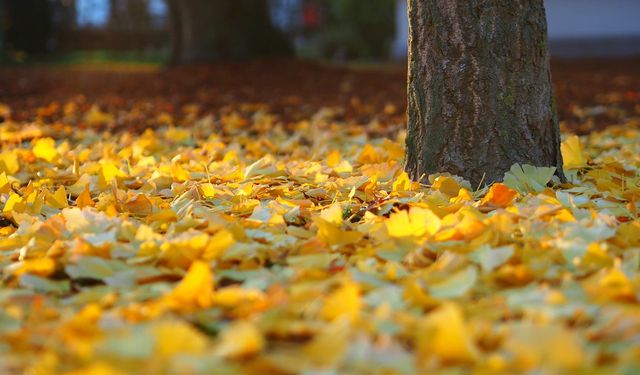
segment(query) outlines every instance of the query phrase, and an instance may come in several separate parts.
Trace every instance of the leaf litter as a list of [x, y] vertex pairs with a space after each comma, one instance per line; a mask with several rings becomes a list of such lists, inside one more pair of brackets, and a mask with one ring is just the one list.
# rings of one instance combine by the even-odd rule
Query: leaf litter
[[188, 116], [177, 124], [170, 114], [160, 113], [164, 124], [141, 132], [91, 130], [118, 117], [93, 105], [83, 114], [71, 102], [64, 105], [67, 117], [90, 124], [79, 129], [56, 122], [28, 123], [8, 120], [0, 124], [3, 146], [0, 156], [0, 266], [3, 272], [0, 293], [0, 373], [67, 374], [266, 374], [402, 374], [447, 372], [458, 369], [477, 373], [633, 373], [639, 370], [640, 307], [640, 234], [639, 119], [628, 118], [618, 126], [583, 137], [568, 136], [562, 144], [568, 184], [554, 179], [554, 169], [515, 165], [502, 182], [480, 190], [452, 175], [435, 175], [426, 186], [410, 181], [402, 169], [404, 153], [402, 131], [393, 139], [376, 136], [376, 123], [364, 125], [340, 119], [334, 109], [325, 108], [310, 119], [288, 123], [251, 106], [218, 116]]

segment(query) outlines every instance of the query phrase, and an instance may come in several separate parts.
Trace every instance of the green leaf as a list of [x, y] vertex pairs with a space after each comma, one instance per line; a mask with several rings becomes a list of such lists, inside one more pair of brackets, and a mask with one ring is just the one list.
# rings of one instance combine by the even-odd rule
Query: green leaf
[[462, 296], [473, 287], [477, 279], [477, 271], [475, 266], [469, 266], [462, 270], [455, 273], [449, 277], [442, 281], [428, 286], [429, 291], [432, 296], [436, 298], [450, 298]]
[[41, 277], [29, 274], [25, 274], [20, 276], [20, 286], [32, 290], [39, 292], [46, 293], [50, 293], [59, 295], [66, 294], [70, 292], [70, 283], [68, 280], [58, 281], [54, 281]]
[[491, 272], [498, 267], [502, 265], [510, 259], [514, 253], [514, 250], [513, 246], [506, 246], [495, 248], [486, 245], [480, 247], [470, 254], [470, 258], [475, 262], [481, 266], [484, 272]]
[[511, 168], [504, 176], [504, 183], [509, 187], [516, 190], [520, 193], [524, 195], [530, 192], [541, 192], [544, 190], [556, 171], [556, 167], [536, 167], [528, 164], [523, 165], [515, 164]]
[[72, 279], [88, 278], [86, 279], [104, 280], [114, 275], [119, 271], [123, 271], [127, 269], [126, 264], [120, 261], [114, 260], [108, 260], [98, 257], [86, 256], [81, 258], [80, 258], [76, 264], [69, 265], [66, 267], [66, 271]]

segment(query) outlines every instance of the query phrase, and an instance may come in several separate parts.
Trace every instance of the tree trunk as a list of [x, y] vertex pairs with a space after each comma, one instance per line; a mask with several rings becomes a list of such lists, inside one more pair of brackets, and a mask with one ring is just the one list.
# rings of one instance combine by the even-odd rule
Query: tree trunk
[[5, 36], [5, 21], [6, 23], [5, 17], [4, 6], [5, 6], [3, 1], [0, 1], [0, 63], [5, 57], [5, 46], [4, 48], [5, 40], [4, 42]]
[[168, 0], [167, 4], [169, 12], [170, 26], [172, 31], [170, 35], [171, 39], [171, 50], [168, 65], [176, 65], [180, 63], [183, 48], [182, 43], [183, 38], [182, 34], [183, 30], [181, 8], [179, 0]]
[[558, 175], [563, 179], [559, 129], [551, 82], [545, 11], [542, 0], [409, 0], [409, 59], [407, 155], [405, 168], [414, 180], [424, 180], [426, 175], [438, 172], [448, 172], [465, 178], [475, 185], [500, 181], [514, 163], [556, 167]]
[[283, 35], [271, 23], [267, 0], [171, 0], [170, 5], [174, 30], [174, 46], [172, 54], [173, 63], [184, 63], [233, 59], [237, 59], [288, 54], [292, 51], [290, 46]]

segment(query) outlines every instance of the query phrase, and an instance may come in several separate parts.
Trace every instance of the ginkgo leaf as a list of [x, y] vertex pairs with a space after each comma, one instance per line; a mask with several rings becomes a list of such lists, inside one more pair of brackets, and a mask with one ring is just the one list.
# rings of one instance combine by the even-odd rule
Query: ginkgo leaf
[[450, 177], [444, 176], [439, 176], [433, 181], [432, 189], [439, 191], [451, 197], [457, 196], [459, 191], [461, 188], [460, 184], [454, 179]]
[[322, 312], [323, 317], [331, 321], [343, 318], [351, 322], [355, 321], [358, 318], [362, 304], [358, 285], [352, 282], [346, 282], [328, 296], [325, 300]]
[[33, 145], [33, 152], [36, 157], [44, 160], [48, 162], [53, 162], [59, 158], [59, 154], [56, 148], [55, 140], [51, 138], [41, 138], [36, 141]]
[[343, 217], [342, 206], [338, 204], [335, 204], [330, 207], [322, 211], [322, 213], [317, 217], [313, 219], [318, 228], [318, 238], [330, 246], [342, 246], [355, 243], [361, 240], [364, 236], [362, 233], [355, 231], [348, 230], [343, 227]]
[[60, 186], [53, 194], [47, 194], [46, 203], [48, 205], [51, 207], [61, 209], [68, 207], [67, 197], [67, 193], [64, 186]]
[[514, 250], [512, 246], [507, 246], [496, 248], [492, 248], [485, 245], [475, 250], [469, 257], [479, 264], [485, 272], [490, 272], [507, 262], [514, 254]]
[[514, 200], [517, 195], [516, 191], [509, 188], [505, 185], [500, 183], [496, 183], [491, 186], [488, 193], [485, 196], [480, 202], [480, 206], [491, 206], [504, 208], [512, 204]]
[[127, 200], [124, 205], [128, 211], [134, 214], [141, 215], [150, 215], [153, 211], [154, 206], [150, 199], [146, 195], [142, 194], [137, 194]]
[[428, 285], [428, 290], [433, 297], [440, 298], [450, 298], [463, 296], [465, 294], [473, 287], [477, 280], [477, 272], [475, 267], [466, 267], [466, 268], [451, 275], [438, 283], [432, 283]]
[[215, 354], [222, 357], [231, 358], [240, 358], [245, 357], [259, 353], [263, 348], [265, 344], [264, 339], [260, 331], [252, 324], [248, 322], [238, 322], [232, 324], [224, 329], [220, 336], [220, 341], [215, 350]]
[[587, 354], [575, 335], [563, 327], [555, 325], [535, 325], [528, 323], [514, 325], [507, 341], [504, 346], [514, 357], [516, 365], [523, 371], [527, 371], [537, 367], [558, 369], [564, 372], [572, 372], [584, 365]]
[[4, 206], [3, 211], [4, 214], [8, 214], [15, 210], [16, 209], [19, 211], [23, 211], [24, 207], [23, 200], [21, 196], [15, 193], [11, 193]]
[[179, 321], [169, 321], [165, 322], [160, 322], [149, 327], [155, 339], [155, 353], [163, 358], [171, 357], [177, 354], [201, 354], [207, 349], [207, 341], [206, 337], [192, 326]]
[[537, 167], [529, 165], [520, 165], [516, 164], [511, 167], [510, 171], [505, 174], [504, 179], [504, 184], [510, 188], [516, 190], [522, 194], [526, 194], [529, 192], [542, 192], [550, 181], [556, 171], [556, 167]]
[[207, 198], [214, 198], [216, 195], [216, 190], [211, 183], [206, 183], [201, 185], [200, 184], [200, 188], [204, 197]]
[[433, 235], [439, 231], [441, 227], [441, 219], [430, 210], [413, 206], [408, 212], [403, 210], [392, 214], [385, 222], [386, 229], [390, 236], [395, 238], [420, 237], [427, 235]]
[[418, 360], [422, 363], [426, 364], [430, 358], [435, 357], [446, 362], [474, 362], [479, 356], [479, 352], [473, 341], [464, 319], [462, 312], [456, 304], [447, 303], [422, 319], [419, 323], [416, 333], [416, 340]]
[[101, 189], [105, 189], [111, 186], [111, 183], [115, 180], [120, 177], [124, 177], [127, 175], [119, 169], [113, 162], [105, 162], [101, 164], [100, 171], [98, 175], [99, 179], [98, 178], [98, 183]]
[[214, 279], [210, 267], [207, 263], [200, 261], [194, 261], [190, 267], [187, 273], [179, 284], [168, 294], [164, 298], [165, 303], [171, 307], [178, 310], [193, 310], [199, 308], [205, 308], [211, 306], [214, 301]]
[[305, 356], [311, 360], [314, 365], [325, 368], [334, 366], [344, 357], [348, 344], [349, 330], [348, 321], [340, 321], [332, 324], [314, 337], [312, 341], [305, 345], [302, 350]]
[[563, 166], [569, 169], [580, 168], [586, 166], [588, 161], [583, 147], [580, 139], [577, 135], [572, 135], [565, 140], [561, 144], [561, 151], [563, 159]]
[[227, 250], [236, 242], [233, 233], [225, 229], [223, 229], [211, 237], [202, 254], [202, 258], [206, 261], [220, 258], [224, 253]]
[[91, 197], [91, 193], [89, 189], [89, 184], [85, 184], [85, 188], [82, 192], [76, 199], [76, 206], [79, 208], [90, 207], [94, 207], [95, 203]]
[[7, 177], [5, 172], [1, 172], [3, 173], [0, 173], [0, 194], [9, 194], [11, 191], [11, 183]]
[[402, 172], [395, 180], [393, 183], [392, 187], [393, 191], [397, 192], [404, 191], [408, 191], [412, 190], [413, 186], [412, 182], [406, 172]]
[[328, 167], [334, 167], [338, 165], [341, 160], [341, 155], [340, 151], [336, 150], [333, 150], [328, 154], [326, 162]]
[[8, 152], [2, 152], [0, 155], [0, 172], [5, 174], [12, 175], [16, 173], [20, 170], [20, 163], [18, 157], [16, 153]]

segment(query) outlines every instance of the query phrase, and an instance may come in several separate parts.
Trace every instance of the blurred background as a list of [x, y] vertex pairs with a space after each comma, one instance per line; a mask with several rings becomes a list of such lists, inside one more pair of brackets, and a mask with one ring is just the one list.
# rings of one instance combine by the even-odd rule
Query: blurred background
[[[338, 61], [402, 61], [407, 55], [407, 0], [239, 0], [228, 1], [194, 0], [0, 0], [0, 53], [3, 62], [16, 63], [34, 61], [66, 61], [115, 59], [178, 63], [242, 58], [268, 54], [291, 54], [305, 58]], [[599, 57], [640, 55], [640, 0], [547, 0], [550, 46], [554, 57]]]

